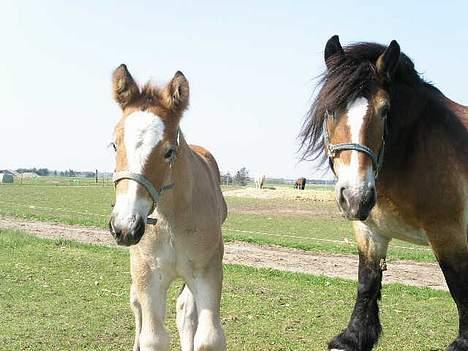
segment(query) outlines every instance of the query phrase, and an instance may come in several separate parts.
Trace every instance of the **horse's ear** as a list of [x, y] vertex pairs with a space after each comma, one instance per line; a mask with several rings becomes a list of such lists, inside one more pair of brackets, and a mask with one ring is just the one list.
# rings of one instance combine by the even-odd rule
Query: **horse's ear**
[[113, 90], [114, 99], [121, 107], [123, 109], [137, 99], [140, 95], [140, 91], [138, 87], [133, 78], [127, 69], [126, 64], [122, 64], [115, 69], [112, 76]]
[[163, 95], [167, 106], [172, 110], [180, 112], [184, 110], [188, 107], [189, 101], [189, 85], [188, 81], [182, 72], [177, 71], [172, 79], [163, 91]]
[[376, 65], [378, 73], [387, 81], [391, 81], [398, 66], [400, 57], [400, 53], [401, 53], [399, 44], [394, 39], [386, 49], [379, 57], [377, 60]]
[[344, 57], [345, 54], [343, 49], [340, 43], [338, 35], [333, 35], [327, 42], [325, 47], [324, 56], [325, 62], [328, 68], [329, 64], [329, 60], [332, 56], [337, 55]]

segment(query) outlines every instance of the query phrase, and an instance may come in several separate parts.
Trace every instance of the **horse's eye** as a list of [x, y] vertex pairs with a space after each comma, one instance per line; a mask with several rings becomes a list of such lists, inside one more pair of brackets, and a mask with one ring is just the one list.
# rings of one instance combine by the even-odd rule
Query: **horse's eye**
[[389, 107], [388, 105], [384, 105], [386, 106], [382, 107], [381, 112], [381, 116], [383, 119], [387, 118], [389, 111]]
[[172, 158], [174, 153], [175, 153], [175, 149], [172, 148], [170, 149], [165, 153], [164, 157], [167, 161], [168, 160]]

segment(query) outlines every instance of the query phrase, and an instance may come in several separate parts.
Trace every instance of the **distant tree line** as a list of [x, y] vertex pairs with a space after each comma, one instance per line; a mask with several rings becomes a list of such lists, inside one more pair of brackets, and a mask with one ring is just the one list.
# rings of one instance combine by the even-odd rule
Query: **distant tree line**
[[241, 169], [236, 172], [234, 176], [233, 177], [229, 171], [225, 174], [221, 176], [221, 181], [223, 185], [230, 185], [237, 184], [235, 185], [246, 186], [249, 181], [249, 173], [245, 166], [241, 168]]
[[19, 173], [35, 173], [41, 176], [51, 176], [74, 177], [84, 177], [91, 178], [95, 177], [95, 172], [87, 171], [77, 171], [70, 169], [64, 171], [50, 170], [47, 168], [37, 168], [19, 168], [15, 170]]

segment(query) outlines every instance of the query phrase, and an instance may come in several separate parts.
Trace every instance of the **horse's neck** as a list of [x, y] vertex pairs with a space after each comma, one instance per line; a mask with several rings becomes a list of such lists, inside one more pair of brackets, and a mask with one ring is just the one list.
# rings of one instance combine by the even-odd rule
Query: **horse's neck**
[[[403, 168], [408, 171], [415, 167], [416, 162], [426, 157], [448, 158], [448, 154], [455, 150], [461, 157], [466, 159], [468, 153], [467, 132], [467, 108], [452, 101], [434, 88], [426, 85], [413, 90], [404, 90], [397, 100], [398, 109], [392, 118], [389, 135], [386, 145], [383, 173], [387, 174], [389, 179], [401, 179], [394, 176], [393, 172], [401, 172]], [[439, 150], [436, 155], [434, 150]], [[431, 153], [430, 157], [426, 153]]]

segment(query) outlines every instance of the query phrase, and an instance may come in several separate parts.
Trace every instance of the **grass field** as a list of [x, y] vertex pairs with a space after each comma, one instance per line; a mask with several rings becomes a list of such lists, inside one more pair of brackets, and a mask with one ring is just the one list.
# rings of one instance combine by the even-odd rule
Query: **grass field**
[[[130, 284], [128, 252], [122, 249], [94, 246], [59, 240], [55, 241], [43, 240], [18, 232], [0, 231], [0, 324], [0, 350], [130, 350], [133, 336], [133, 317], [128, 304], [128, 291]], [[325, 342], [344, 327], [351, 312], [355, 293], [355, 282], [229, 265], [225, 267], [225, 279], [222, 306], [222, 316], [230, 350], [261, 350], [277, 351], [325, 350]], [[377, 350], [394, 351], [444, 350], [456, 333], [456, 310], [448, 293], [426, 289], [413, 288], [397, 285], [386, 285], [383, 290], [382, 317], [384, 335]], [[174, 321], [176, 293], [180, 287], [180, 282], [170, 290], [168, 310], [168, 326], [172, 336], [172, 350], [176, 350], [178, 345]]]
[[[340, 218], [335, 203], [328, 201], [315, 201], [307, 199], [284, 199], [278, 198], [266, 199], [234, 197], [227, 192], [226, 197], [229, 209], [229, 216], [223, 229], [226, 241], [239, 240], [262, 244], [272, 244], [321, 252], [346, 253], [355, 254], [356, 250], [350, 221]], [[1, 185], [0, 190], [0, 215], [89, 226], [106, 228], [114, 197], [113, 187], [85, 186], [17, 185]], [[390, 244], [389, 259], [409, 259], [434, 262], [433, 253], [427, 248], [395, 240]], [[325, 192], [331, 189], [323, 186], [317, 188]]]

